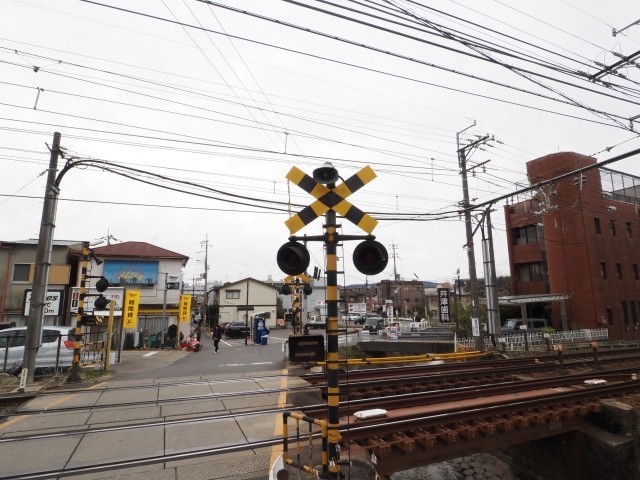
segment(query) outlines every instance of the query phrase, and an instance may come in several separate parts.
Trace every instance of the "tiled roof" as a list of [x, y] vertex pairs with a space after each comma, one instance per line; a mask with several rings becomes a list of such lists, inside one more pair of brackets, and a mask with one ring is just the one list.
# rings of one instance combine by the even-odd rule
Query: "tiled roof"
[[182, 259], [185, 264], [189, 257], [145, 242], [138, 242], [130, 241], [99, 247], [94, 247], [93, 250], [96, 255], [100, 257], [116, 257], [139, 258], [151, 258], [156, 259], [160, 258], [175, 259]]

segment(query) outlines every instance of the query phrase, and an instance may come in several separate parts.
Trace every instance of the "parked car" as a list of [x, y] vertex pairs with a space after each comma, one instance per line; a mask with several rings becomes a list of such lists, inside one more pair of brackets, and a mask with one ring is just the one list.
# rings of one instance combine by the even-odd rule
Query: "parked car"
[[224, 333], [226, 337], [231, 338], [243, 338], [250, 334], [250, 329], [248, 325], [244, 322], [237, 321], [235, 322], [230, 322], [225, 325], [224, 329]]
[[308, 329], [325, 329], [326, 327], [326, 321], [324, 320], [319, 316], [310, 316], [308, 321], [306, 325]]
[[[36, 371], [53, 368], [66, 368], [71, 366], [73, 362], [74, 343], [73, 338], [74, 329], [70, 327], [44, 326], [42, 334], [42, 342], [36, 354], [35, 365]], [[23, 362], [27, 331], [27, 327], [14, 327], [0, 330], [0, 371], [10, 371], [19, 367]]]
[[[527, 318], [527, 330], [539, 331], [545, 328], [549, 327], [549, 320], [542, 318]], [[524, 320], [520, 318], [516, 319], [508, 319], [505, 323], [502, 328], [503, 332], [507, 332], [514, 331], [523, 330]]]
[[385, 329], [385, 322], [383, 318], [378, 316], [368, 316], [365, 321], [363, 328], [364, 331], [368, 331], [371, 334], [377, 334], [379, 330]]
[[355, 316], [352, 316], [351, 320], [353, 324], [358, 325], [364, 325], [367, 317], [367, 314], [359, 314]]

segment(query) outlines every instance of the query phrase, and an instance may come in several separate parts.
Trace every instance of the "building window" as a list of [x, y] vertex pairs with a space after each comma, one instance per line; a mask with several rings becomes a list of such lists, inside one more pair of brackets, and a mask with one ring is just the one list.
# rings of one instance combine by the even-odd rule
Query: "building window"
[[616, 227], [615, 220], [610, 220], [610, 225], [611, 235], [615, 237], [616, 235]]
[[626, 222], [626, 228], [628, 239], [631, 240], [632, 236], [632, 226], [630, 222]]
[[607, 322], [609, 326], [612, 326], [613, 324], [613, 312], [611, 308], [607, 308], [606, 310]]
[[226, 293], [226, 299], [240, 299], [240, 290], [226, 290], [225, 295]]
[[594, 218], [595, 233], [597, 234], [601, 234], [601, 228], [600, 219], [596, 217], [597, 218]]
[[603, 279], [607, 279], [607, 274], [606, 263], [604, 262], [600, 262], [600, 266], [601, 278]]
[[629, 304], [631, 315], [632, 324], [637, 325], [638, 322], [637, 319], [636, 305], [634, 301], [630, 301]]
[[12, 278], [12, 282], [17, 283], [28, 283], [30, 275], [31, 264], [14, 264]]
[[638, 267], [638, 265], [637, 264], [633, 264], [632, 267], [634, 278], [635, 280], [639, 280], [640, 278]]
[[616, 263], [616, 275], [619, 280], [623, 278], [623, 275], [622, 266], [620, 263]]
[[518, 265], [519, 276], [519, 280], [523, 282], [536, 281], [543, 281], [543, 271], [541, 263], [528, 263]]
[[537, 233], [537, 226], [527, 226], [526, 227], [522, 227], [512, 230], [513, 238], [513, 243], [517, 245], [536, 243], [539, 241]]
[[627, 326], [629, 325], [629, 320], [627, 306], [627, 302], [625, 301], [621, 301], [620, 304], [621, 314], [624, 325]]

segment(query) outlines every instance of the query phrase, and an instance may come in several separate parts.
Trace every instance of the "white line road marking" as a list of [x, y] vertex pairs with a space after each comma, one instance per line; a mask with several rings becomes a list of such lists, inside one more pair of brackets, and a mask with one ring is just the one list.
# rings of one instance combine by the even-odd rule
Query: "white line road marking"
[[148, 357], [154, 355], [158, 353], [157, 351], [153, 351], [155, 352], [150, 352], [143, 355], [143, 357]]
[[253, 363], [247, 363], [227, 364], [221, 364], [218, 366], [238, 366], [257, 365], [267, 365], [275, 363], [273, 362], [257, 362]]

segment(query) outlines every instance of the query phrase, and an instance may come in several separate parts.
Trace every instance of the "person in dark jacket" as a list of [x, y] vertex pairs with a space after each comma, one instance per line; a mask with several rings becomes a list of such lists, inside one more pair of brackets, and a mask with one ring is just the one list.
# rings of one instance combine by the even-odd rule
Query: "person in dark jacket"
[[200, 343], [201, 340], [202, 329], [201, 322], [196, 322], [193, 332], [193, 334]]
[[222, 337], [222, 329], [219, 324], [214, 327], [214, 329], [212, 335], [213, 340], [214, 344], [214, 353], [217, 353], [219, 349], [219, 343]]

